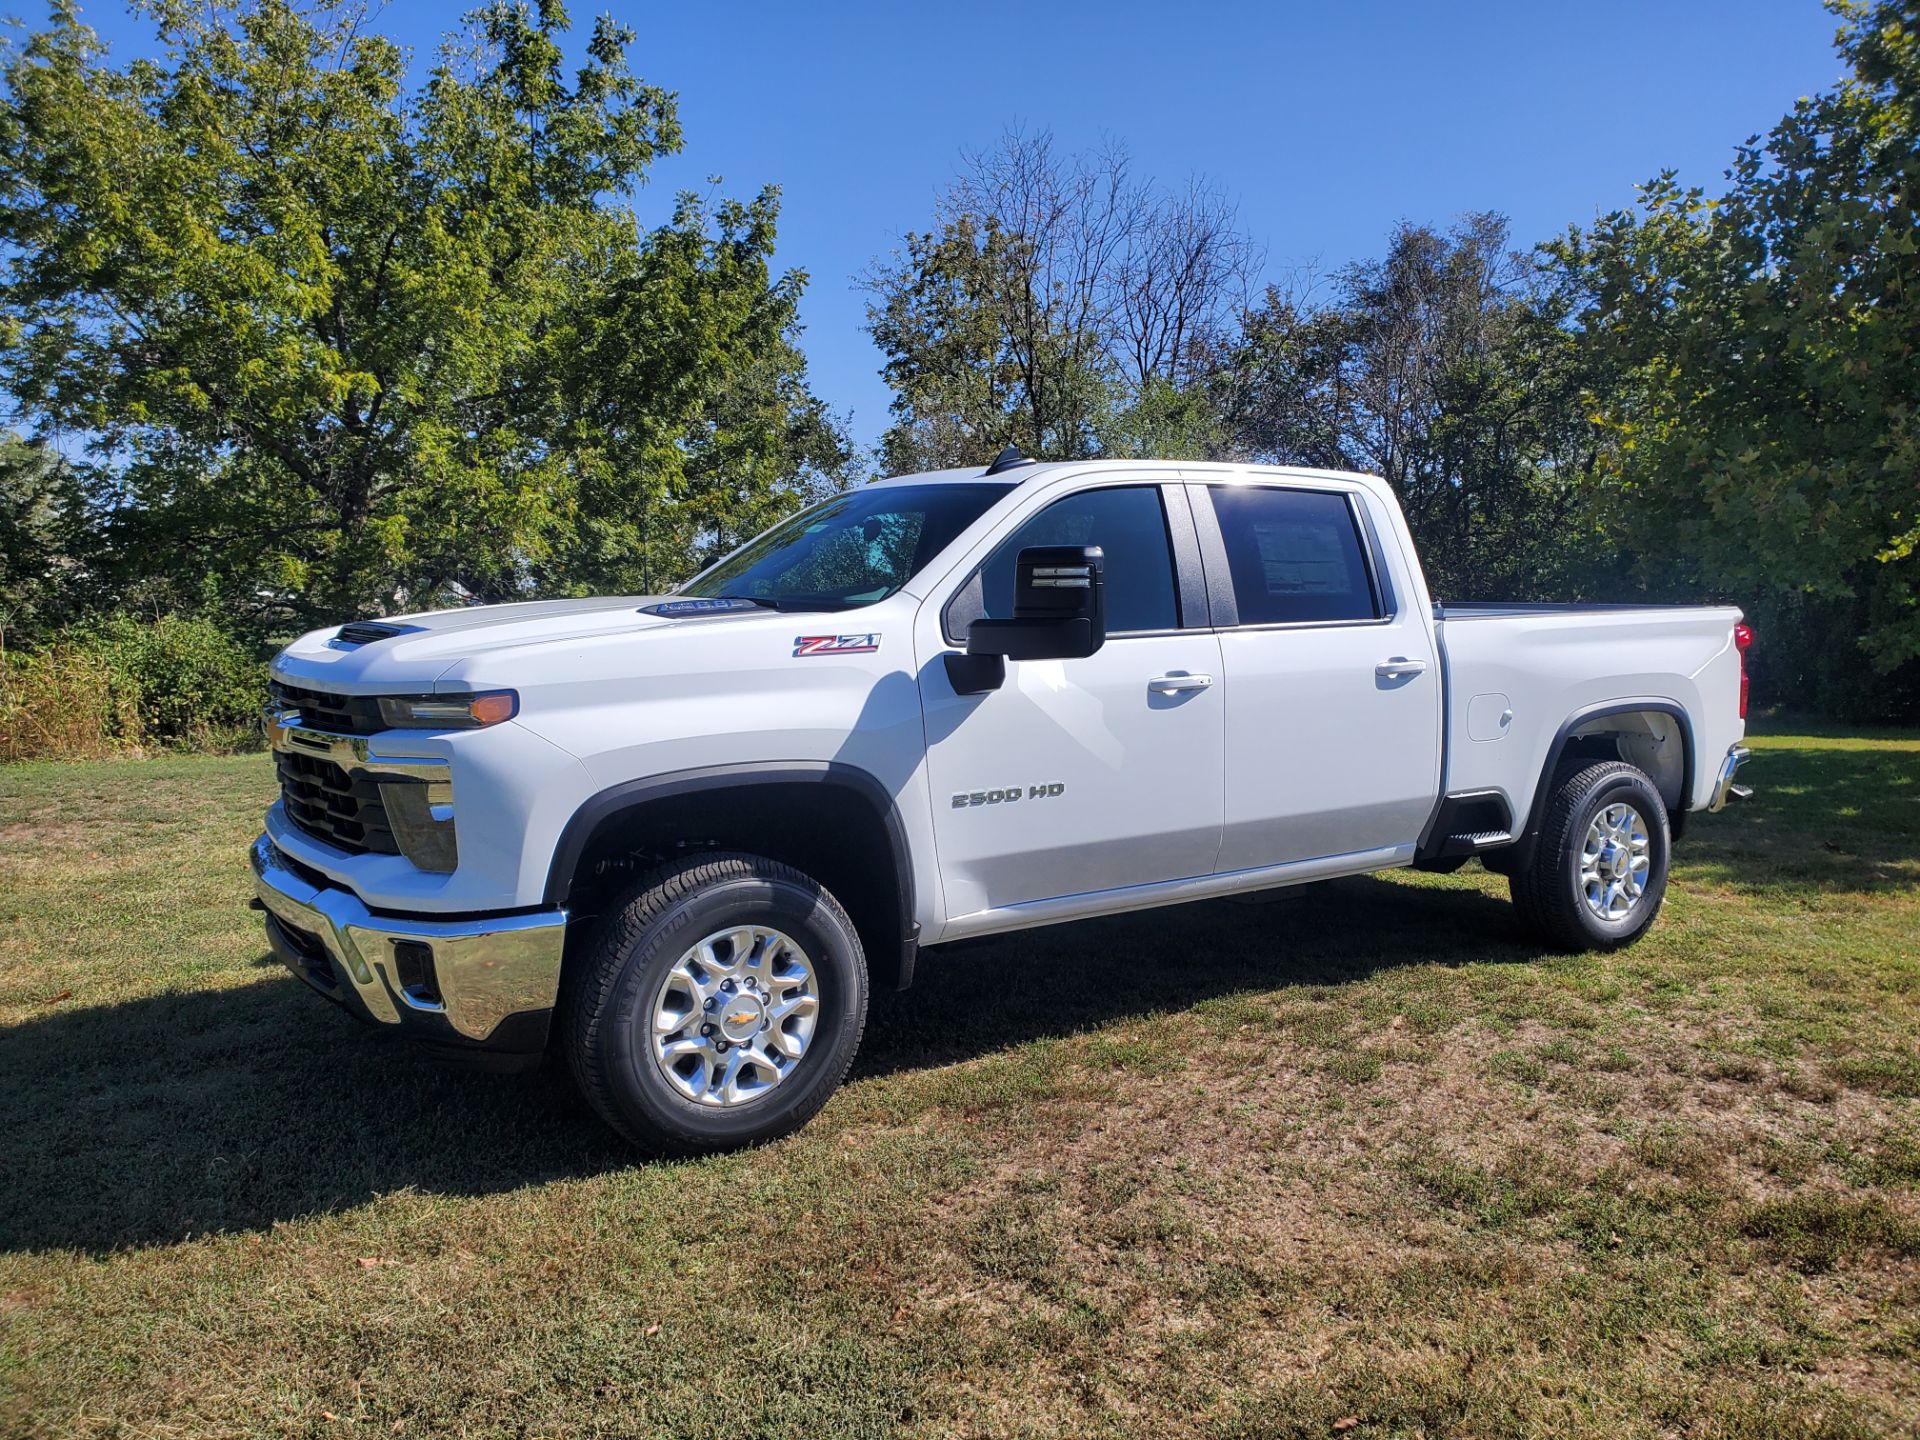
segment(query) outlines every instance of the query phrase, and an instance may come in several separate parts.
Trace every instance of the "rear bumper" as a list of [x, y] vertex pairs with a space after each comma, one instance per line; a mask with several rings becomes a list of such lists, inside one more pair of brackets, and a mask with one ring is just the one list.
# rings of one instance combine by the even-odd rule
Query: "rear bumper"
[[265, 913], [269, 941], [277, 957], [298, 978], [369, 1023], [393, 1027], [449, 1050], [531, 1060], [542, 1052], [558, 987], [567, 915], [564, 909], [452, 919], [377, 914], [346, 890], [287, 860], [264, 834], [250, 851], [258, 905]]
[[1750, 748], [1737, 744], [1730, 747], [1718, 773], [1712, 795], [1707, 808], [1712, 812], [1719, 812], [1733, 799], [1745, 799], [1751, 794], [1750, 787], [1735, 784], [1735, 775], [1751, 754]]

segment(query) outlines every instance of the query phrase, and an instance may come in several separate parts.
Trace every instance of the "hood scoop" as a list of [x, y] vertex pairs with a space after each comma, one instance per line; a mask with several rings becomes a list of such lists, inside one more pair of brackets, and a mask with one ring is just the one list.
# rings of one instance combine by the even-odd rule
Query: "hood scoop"
[[363, 621], [344, 624], [328, 643], [338, 648], [355, 648], [399, 635], [419, 631], [424, 627], [379, 621]]

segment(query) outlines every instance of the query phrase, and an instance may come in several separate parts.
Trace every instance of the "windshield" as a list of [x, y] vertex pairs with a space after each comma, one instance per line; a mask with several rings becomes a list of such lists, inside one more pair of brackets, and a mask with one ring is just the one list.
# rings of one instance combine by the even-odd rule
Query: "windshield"
[[920, 485], [874, 486], [837, 495], [771, 528], [688, 583], [677, 594], [697, 599], [729, 597], [760, 601], [786, 609], [841, 609], [870, 604], [892, 595], [971, 523], [1012, 489], [1009, 485], [964, 482]]

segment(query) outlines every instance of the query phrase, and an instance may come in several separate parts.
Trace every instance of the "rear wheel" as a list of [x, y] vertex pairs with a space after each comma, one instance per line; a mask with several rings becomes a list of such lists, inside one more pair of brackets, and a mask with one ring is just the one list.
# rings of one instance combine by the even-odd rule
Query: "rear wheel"
[[594, 1108], [625, 1138], [660, 1153], [691, 1154], [739, 1148], [788, 1134], [816, 1114], [846, 1075], [864, 1028], [868, 977], [854, 924], [830, 893], [796, 869], [750, 854], [713, 854], [691, 857], [643, 878], [601, 923], [567, 984], [561, 1037], [575, 1081]]
[[1628, 763], [1612, 761], [1568, 767], [1557, 773], [1538, 837], [1528, 861], [1510, 872], [1510, 893], [1524, 923], [1545, 943], [1562, 950], [1616, 949], [1634, 942], [1653, 921], [1665, 897], [1671, 841], [1665, 803], [1648, 775]]

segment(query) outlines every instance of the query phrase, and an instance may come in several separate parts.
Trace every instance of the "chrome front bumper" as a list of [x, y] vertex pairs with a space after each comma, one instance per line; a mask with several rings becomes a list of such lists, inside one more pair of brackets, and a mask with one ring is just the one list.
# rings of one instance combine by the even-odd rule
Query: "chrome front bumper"
[[268, 934], [276, 955], [297, 977], [370, 1022], [401, 1027], [432, 1041], [517, 1054], [536, 1054], [542, 1047], [558, 987], [567, 918], [565, 910], [448, 920], [375, 914], [349, 891], [327, 884], [290, 864], [265, 834], [255, 840], [251, 853], [258, 907], [266, 911]]
[[1718, 774], [1714, 790], [1708, 808], [1710, 812], [1717, 812], [1723, 809], [1730, 799], [1744, 799], [1750, 796], [1751, 788], [1734, 783], [1736, 773], [1751, 755], [1750, 748], [1736, 744], [1730, 747]]

